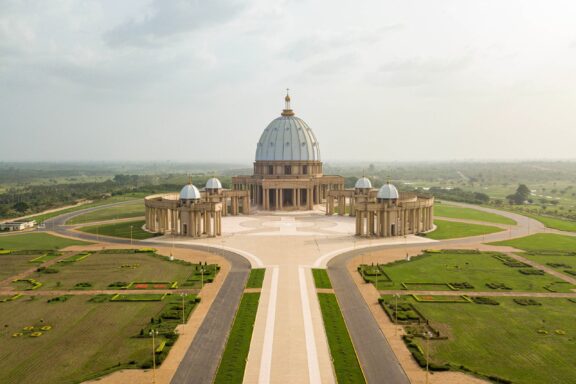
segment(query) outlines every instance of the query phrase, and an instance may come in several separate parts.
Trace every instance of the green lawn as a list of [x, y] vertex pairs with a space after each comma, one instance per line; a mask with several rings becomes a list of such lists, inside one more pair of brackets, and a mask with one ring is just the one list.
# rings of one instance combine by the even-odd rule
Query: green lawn
[[[413, 299], [408, 299], [431, 322], [432, 326], [443, 331], [449, 340], [434, 340], [430, 342], [432, 362], [439, 364], [450, 363], [457, 368], [461, 365], [487, 376], [496, 375], [520, 384], [555, 383], [570, 383], [575, 381], [574, 360], [576, 353], [576, 322], [574, 318], [576, 304], [565, 299], [535, 299], [543, 304], [539, 306], [522, 306], [513, 302], [511, 298], [496, 298], [500, 305], [425, 303], [416, 303]], [[425, 351], [425, 343], [418, 338], [421, 349]], [[556, 334], [555, 330], [563, 331], [566, 335]], [[548, 333], [538, 333], [538, 329]]]
[[554, 269], [565, 274], [570, 277], [576, 278], [576, 255], [551, 255], [541, 254], [523, 253], [522, 256], [526, 258], [536, 262], [540, 264]]
[[[489, 283], [503, 283], [514, 291], [548, 292], [544, 287], [562, 280], [547, 274], [541, 275], [525, 275], [519, 272], [520, 269], [531, 269], [529, 268], [515, 268], [507, 266], [487, 252], [477, 253], [471, 249], [470, 253], [452, 252], [447, 250], [440, 253], [433, 253], [413, 258], [409, 261], [400, 261], [379, 267], [385, 274], [378, 277], [378, 290], [396, 290], [405, 289], [402, 283], [412, 290], [451, 290], [446, 284], [461, 283], [466, 282], [472, 285], [474, 291], [495, 291], [485, 285]], [[556, 289], [567, 292], [574, 287], [567, 284]], [[366, 280], [374, 283], [376, 280], [375, 276], [365, 276]]]
[[516, 212], [522, 215], [530, 217], [541, 222], [547, 227], [559, 230], [572, 232], [576, 232], [576, 221], [574, 221], [546, 216], [534, 214], [531, 214], [523, 212]]
[[329, 346], [332, 359], [338, 384], [357, 384], [366, 382], [344, 320], [342, 315], [335, 295], [326, 293], [318, 293], [318, 297], [320, 305]]
[[145, 224], [145, 220], [139, 220], [135, 221], [132, 221], [108, 224], [83, 227], [79, 228], [79, 230], [87, 233], [96, 234], [107, 236], [126, 238], [132, 238], [136, 240], [148, 239], [159, 235], [144, 231], [141, 227]]
[[316, 288], [322, 288], [331, 289], [332, 287], [329, 277], [326, 270], [324, 269], [312, 269], [313, 276]]
[[38, 266], [30, 261], [41, 256], [42, 254], [35, 253], [33, 254], [0, 254], [0, 281], [12, 276]]
[[[143, 282], [164, 281], [168, 282], [177, 281], [179, 287], [192, 288], [185, 283], [192, 276], [197, 279], [195, 265], [187, 265], [183, 263], [171, 262], [164, 258], [150, 253], [128, 253], [118, 250], [113, 253], [111, 249], [103, 253], [94, 253], [79, 261], [68, 263], [58, 263], [52, 266], [58, 273], [48, 273], [34, 272], [28, 277], [44, 283], [40, 290], [49, 290], [72, 289], [79, 283], [87, 282], [92, 285], [90, 289], [118, 289], [119, 287], [109, 287], [110, 284], [122, 282], [127, 284], [133, 282]], [[205, 273], [205, 283], [211, 275]]]
[[40, 223], [53, 217], [58, 216], [62, 214], [73, 212], [85, 209], [113, 203], [126, 201], [143, 198], [147, 194], [139, 192], [140, 193], [132, 193], [123, 195], [115, 196], [102, 200], [97, 201], [92, 203], [80, 205], [65, 209], [49, 213], [31, 216], [28, 218], [35, 220]]
[[[109, 302], [99, 303], [88, 302], [89, 297], [83, 296], [72, 297], [64, 302], [48, 303], [46, 298], [37, 298], [33, 300], [26, 296], [12, 302], [0, 303], [0, 322], [3, 326], [0, 335], [0, 382], [5, 383], [31, 384], [40, 383], [77, 383], [113, 370], [132, 367], [137, 368], [144, 362], [150, 360], [151, 339], [137, 337], [141, 329], [147, 327], [151, 318], [157, 315], [165, 305], [165, 302], [120, 303]], [[12, 337], [13, 333], [19, 332], [26, 326], [38, 326], [51, 325], [53, 329], [36, 338], [28, 336]]]
[[264, 278], [265, 274], [265, 268], [257, 268], [251, 270], [248, 281], [247, 280], [246, 288], [262, 288]]
[[260, 294], [261, 293], [244, 293], [229, 336], [226, 345], [214, 382], [216, 384], [242, 384], [254, 325]]
[[512, 225], [516, 224], [515, 220], [496, 214], [490, 213], [470, 208], [466, 208], [442, 204], [436, 204], [434, 207], [434, 214], [437, 216], [452, 218], [464, 219], [503, 224]]
[[4, 235], [0, 236], [0, 249], [21, 250], [38, 250], [59, 249], [74, 245], [85, 245], [91, 243], [54, 236], [47, 233], [28, 233], [30, 234], [8, 235]]
[[563, 251], [576, 251], [576, 236], [568, 236], [556, 234], [540, 233], [521, 238], [492, 243], [494, 245], [502, 245], [514, 247], [520, 249], [531, 251], [536, 250]]
[[436, 219], [433, 223], [438, 227], [432, 232], [425, 234], [426, 237], [437, 240], [466, 237], [476, 236], [503, 231], [503, 229], [496, 227], [483, 225], [454, 222]]
[[69, 220], [66, 224], [78, 224], [95, 222], [109, 220], [119, 219], [144, 216], [144, 204], [143, 200], [138, 200], [134, 202], [102, 209], [77, 216]]

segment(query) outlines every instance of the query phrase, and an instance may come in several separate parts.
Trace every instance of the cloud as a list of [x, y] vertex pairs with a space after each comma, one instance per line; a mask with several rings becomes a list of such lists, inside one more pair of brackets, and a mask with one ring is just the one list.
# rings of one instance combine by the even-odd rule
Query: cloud
[[230, 21], [241, 13], [246, 7], [245, 1], [239, 0], [155, 0], [152, 4], [150, 13], [138, 19], [133, 19], [112, 29], [105, 34], [104, 39], [111, 46], [155, 46], [159, 43], [163, 43], [166, 39], [174, 36], [191, 32]]
[[320, 55], [331, 51], [353, 47], [357, 47], [361, 45], [377, 43], [385, 34], [403, 28], [402, 24], [391, 24], [374, 29], [356, 28], [350, 28], [342, 31], [334, 32], [319, 32], [314, 35], [303, 37], [290, 43], [284, 47], [280, 54], [283, 57], [296, 61]]
[[404, 86], [417, 86], [429, 83], [443, 78], [457, 72], [462, 71], [471, 65], [472, 60], [470, 55], [459, 57], [446, 59], [420, 58], [414, 58], [402, 60], [396, 60], [387, 62], [379, 67], [376, 74], [376, 81], [381, 84], [403, 87]]

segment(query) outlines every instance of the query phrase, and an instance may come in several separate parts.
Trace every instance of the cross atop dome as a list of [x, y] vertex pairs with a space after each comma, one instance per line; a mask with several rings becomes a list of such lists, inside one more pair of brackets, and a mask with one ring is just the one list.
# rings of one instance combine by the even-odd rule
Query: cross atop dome
[[290, 103], [291, 99], [289, 95], [289, 88], [286, 89], [287, 92], [285, 98], [285, 108], [281, 114], [283, 116], [294, 116], [294, 113], [290, 106]]

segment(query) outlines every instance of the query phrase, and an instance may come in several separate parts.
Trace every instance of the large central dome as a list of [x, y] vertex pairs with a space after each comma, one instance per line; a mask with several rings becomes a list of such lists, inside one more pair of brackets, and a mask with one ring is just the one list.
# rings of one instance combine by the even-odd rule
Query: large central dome
[[302, 119], [295, 117], [293, 112], [290, 108], [290, 97], [287, 95], [285, 99], [286, 103], [286, 107], [281, 116], [273, 120], [263, 132], [257, 145], [256, 156], [256, 161], [320, 161], [320, 151], [318, 142], [314, 134], [309, 126]]

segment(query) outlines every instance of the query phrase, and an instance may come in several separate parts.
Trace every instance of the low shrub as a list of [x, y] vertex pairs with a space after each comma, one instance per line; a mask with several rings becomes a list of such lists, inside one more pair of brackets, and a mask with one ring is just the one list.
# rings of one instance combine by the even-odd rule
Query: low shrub
[[517, 304], [524, 306], [538, 306], [542, 305], [541, 303], [533, 299], [529, 298], [514, 298], [513, 301]]
[[450, 282], [449, 285], [459, 290], [462, 289], [474, 289], [474, 286], [467, 282]]
[[47, 300], [47, 303], [54, 303], [63, 302], [67, 301], [70, 297], [70, 295], [62, 295], [64, 296], [59, 296], [51, 298]]
[[486, 283], [486, 286], [491, 289], [498, 290], [512, 290], [512, 288], [508, 286], [504, 283]]
[[75, 289], [91, 288], [92, 287], [92, 283], [88, 282], [80, 282], [75, 285]]
[[570, 275], [575, 276], [576, 276], [576, 271], [570, 270], [564, 270], [563, 272]]
[[572, 266], [562, 263], [546, 263], [547, 265], [552, 267], [555, 268], [561, 268], [572, 269]]
[[118, 282], [114, 282], [108, 285], [109, 288], [122, 288], [126, 287], [131, 283], [120, 281], [116, 281]]
[[107, 294], [99, 294], [92, 297], [87, 301], [91, 302], [96, 303], [108, 302], [112, 296]]
[[37, 268], [36, 272], [46, 274], [51, 274], [58, 273], [59, 271], [58, 269], [47, 267], [40, 267], [38, 268]]
[[545, 273], [544, 271], [532, 268], [528, 269], [521, 269], [517, 271], [525, 275], [544, 275]]
[[472, 301], [477, 304], [488, 305], [499, 305], [501, 304], [497, 301], [491, 298], [487, 297], [478, 296], [476, 297], [471, 297]]

